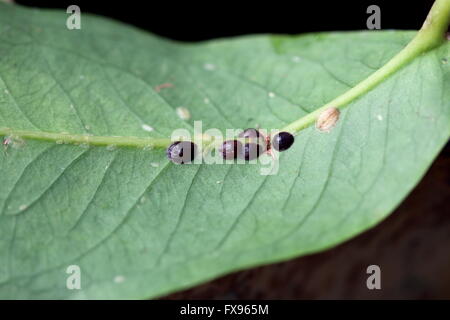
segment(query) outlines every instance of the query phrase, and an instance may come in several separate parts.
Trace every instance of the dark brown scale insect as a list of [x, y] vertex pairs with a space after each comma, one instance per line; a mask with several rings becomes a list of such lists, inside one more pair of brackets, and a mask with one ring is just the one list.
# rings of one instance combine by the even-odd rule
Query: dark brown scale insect
[[173, 162], [177, 164], [184, 164], [189, 163], [193, 161], [197, 153], [197, 147], [195, 143], [188, 141], [176, 141], [168, 147], [166, 153], [168, 158]]
[[259, 144], [261, 151], [258, 155], [258, 156], [270, 149], [270, 139], [264, 135], [258, 130], [254, 128], [248, 128], [239, 134], [240, 139], [241, 138], [246, 138], [246, 142], [255, 142]]
[[241, 142], [237, 140], [228, 140], [223, 143], [219, 150], [221, 152], [222, 156], [225, 160], [231, 160], [236, 159], [237, 155], [242, 152], [243, 147]]
[[272, 147], [276, 150], [281, 152], [286, 150], [290, 148], [294, 142], [294, 136], [291, 134], [287, 132], [279, 132], [273, 137], [272, 142]]
[[257, 158], [264, 152], [264, 148], [258, 143], [254, 143], [250, 142], [251, 143], [245, 143], [243, 150], [244, 151], [238, 154], [238, 156], [242, 159], [246, 159], [244, 160], [249, 161]]
[[262, 135], [257, 129], [253, 128], [248, 128], [239, 134], [239, 137], [244, 138], [258, 138], [262, 136]]

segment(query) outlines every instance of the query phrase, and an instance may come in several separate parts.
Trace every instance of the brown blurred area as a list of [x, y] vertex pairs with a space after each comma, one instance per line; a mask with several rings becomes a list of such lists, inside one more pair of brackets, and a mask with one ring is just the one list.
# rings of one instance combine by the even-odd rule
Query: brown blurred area
[[[441, 153], [423, 179], [397, 210], [377, 226], [345, 243], [327, 251], [283, 262], [234, 273], [188, 290], [169, 295], [163, 299], [450, 299], [450, 142]], [[379, 265], [381, 269], [381, 290], [368, 290], [366, 286], [367, 276], [366, 267], [373, 264]]]

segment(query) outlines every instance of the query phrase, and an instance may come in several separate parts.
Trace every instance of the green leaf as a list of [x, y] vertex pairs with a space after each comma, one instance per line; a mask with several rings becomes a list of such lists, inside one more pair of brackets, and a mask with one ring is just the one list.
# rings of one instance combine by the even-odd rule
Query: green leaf
[[[107, 19], [82, 14], [82, 30], [69, 30], [64, 26], [68, 15], [60, 11], [34, 10], [0, 3], [0, 134], [13, 135], [10, 145], [0, 155], [0, 298], [62, 298], [79, 299], [156, 297], [203, 282], [234, 270], [287, 259], [332, 247], [377, 224], [393, 210], [419, 181], [450, 136], [450, 48], [448, 42], [429, 50], [411, 55], [410, 59], [343, 105], [340, 119], [331, 133], [322, 133], [310, 125], [299, 131], [292, 148], [281, 154], [278, 175], [260, 175], [260, 165], [174, 165], [166, 159], [163, 146], [174, 129], [185, 128], [192, 131], [194, 120], [203, 120], [203, 130], [254, 127], [258, 124], [265, 129], [282, 128], [309, 114], [361, 82], [403, 49], [416, 33], [406, 31], [334, 32], [296, 36], [250, 36], [191, 44], [169, 41]], [[68, 265], [79, 265], [81, 272], [81, 290], [66, 289]], [[189, 110], [192, 118], [182, 121], [175, 110], [182, 106]]]

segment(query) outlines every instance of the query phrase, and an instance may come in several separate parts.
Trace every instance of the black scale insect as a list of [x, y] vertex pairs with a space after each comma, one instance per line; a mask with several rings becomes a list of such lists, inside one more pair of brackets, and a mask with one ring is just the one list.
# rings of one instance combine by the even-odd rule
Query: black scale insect
[[272, 140], [272, 146], [275, 150], [280, 151], [284, 151], [288, 149], [293, 145], [294, 141], [294, 136], [291, 134], [287, 132], [280, 132], [276, 134]]
[[[248, 161], [258, 158], [261, 155], [266, 152], [270, 153], [271, 149], [272, 148], [280, 152], [288, 149], [294, 144], [294, 137], [291, 133], [285, 132], [278, 132], [270, 141], [270, 136], [265, 137], [256, 129], [252, 128], [248, 128], [238, 135], [239, 138], [246, 138], [254, 140], [256, 139], [256, 142], [246, 142], [243, 144], [238, 140], [227, 140], [220, 146], [219, 150], [224, 160], [232, 160], [238, 158]], [[167, 148], [167, 155], [170, 160], [177, 164], [185, 164], [193, 161], [197, 153], [197, 147], [194, 142], [186, 141], [176, 141]]]

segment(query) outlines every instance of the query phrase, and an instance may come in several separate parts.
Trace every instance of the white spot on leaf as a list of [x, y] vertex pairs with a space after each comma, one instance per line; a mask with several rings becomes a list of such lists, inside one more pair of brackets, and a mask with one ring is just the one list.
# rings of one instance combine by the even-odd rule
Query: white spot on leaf
[[121, 275], [117, 275], [114, 279], [114, 282], [120, 284], [118, 283], [123, 283], [125, 281], [125, 277]]
[[142, 126], [141, 126], [144, 131], [150, 132], [154, 130], [152, 127], [146, 124], [142, 124]]
[[216, 69], [216, 66], [213, 64], [209, 63], [205, 63], [203, 66], [204, 69], [210, 71], [212, 71]]
[[179, 118], [183, 120], [187, 120], [191, 118], [191, 116], [190, 112], [187, 108], [183, 107], [178, 107], [177, 109], [176, 107], [176, 112]]

